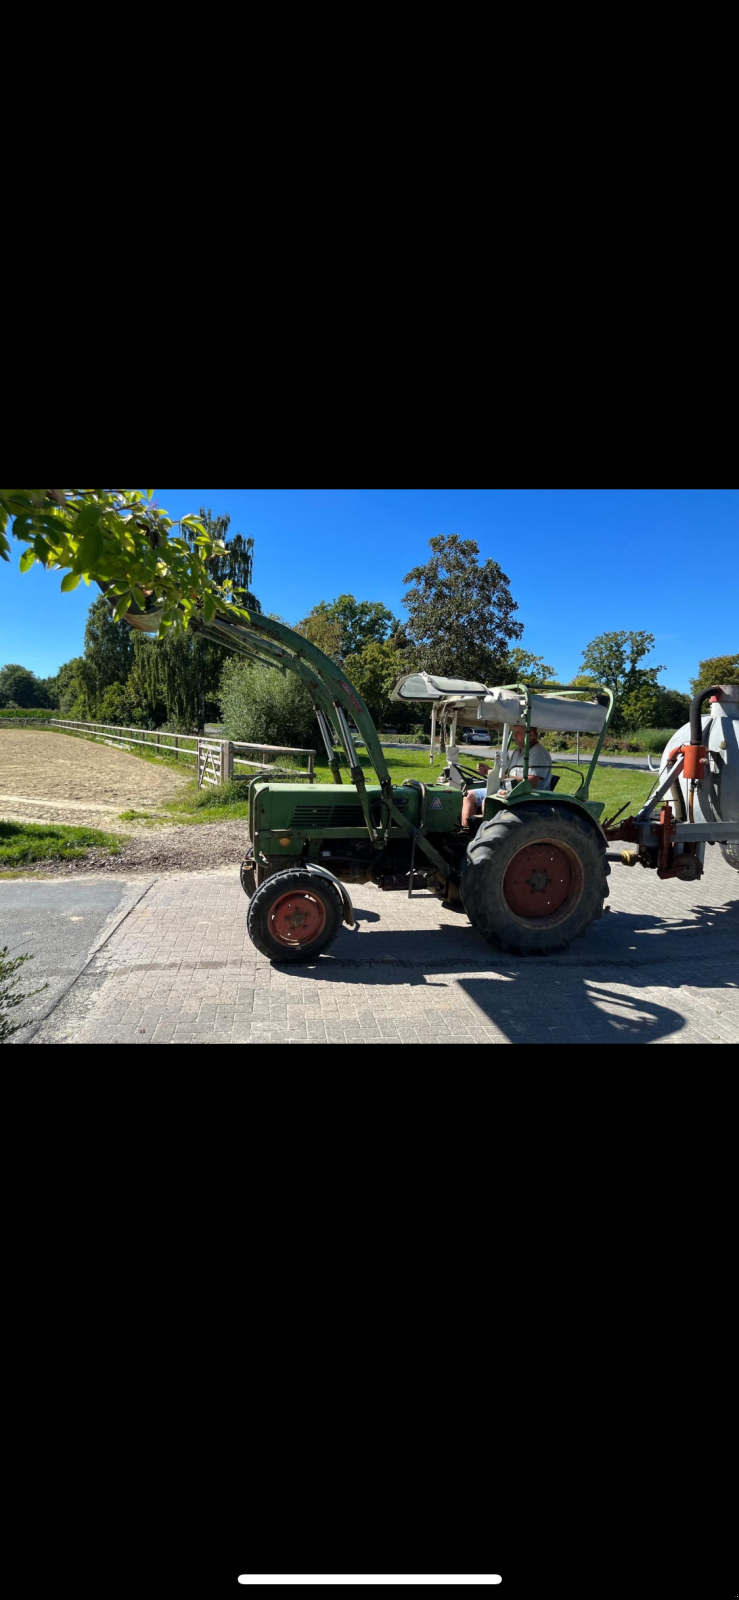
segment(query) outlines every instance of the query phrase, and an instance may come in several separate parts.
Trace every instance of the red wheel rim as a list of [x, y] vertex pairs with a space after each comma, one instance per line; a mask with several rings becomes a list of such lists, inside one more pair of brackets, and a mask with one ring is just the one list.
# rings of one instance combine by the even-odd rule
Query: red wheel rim
[[298, 946], [310, 943], [318, 937], [325, 927], [327, 918], [326, 909], [322, 899], [306, 891], [294, 890], [281, 895], [273, 904], [269, 916], [270, 932], [277, 943], [288, 946]]
[[564, 905], [571, 893], [573, 874], [568, 854], [554, 842], [538, 841], [517, 851], [509, 864], [504, 877], [503, 890], [507, 904], [514, 914], [527, 920], [551, 917]]

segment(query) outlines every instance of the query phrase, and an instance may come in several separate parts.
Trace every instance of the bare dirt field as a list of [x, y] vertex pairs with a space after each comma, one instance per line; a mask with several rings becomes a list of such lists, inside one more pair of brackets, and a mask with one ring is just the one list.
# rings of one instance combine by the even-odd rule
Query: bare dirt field
[[62, 734], [30, 729], [1, 729], [0, 734], [0, 815], [12, 820], [45, 821], [110, 828], [122, 810], [154, 807], [174, 797], [193, 774], [193, 762], [183, 762], [183, 772], [135, 757], [118, 748]]

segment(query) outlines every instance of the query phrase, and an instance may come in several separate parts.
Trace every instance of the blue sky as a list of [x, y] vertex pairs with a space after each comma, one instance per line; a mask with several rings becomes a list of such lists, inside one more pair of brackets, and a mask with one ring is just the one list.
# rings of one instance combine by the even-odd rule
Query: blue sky
[[[700, 658], [737, 651], [736, 590], [730, 575], [739, 545], [739, 490], [568, 491], [492, 490], [183, 490], [155, 489], [156, 501], [176, 517], [204, 506], [232, 516], [231, 531], [255, 538], [254, 588], [264, 608], [295, 622], [319, 601], [350, 591], [358, 599], [381, 600], [402, 618], [403, 575], [429, 556], [428, 539], [453, 532], [478, 541], [481, 558], [494, 557], [508, 575], [525, 629], [522, 643], [554, 666], [563, 682], [579, 671], [583, 647], [601, 631], [644, 628], [656, 634], [655, 661], [667, 663], [661, 681], [685, 690]], [[12, 565], [1, 563], [0, 662], [20, 662], [45, 677], [82, 649], [86, 611], [97, 590], [60, 594], [61, 575], [35, 567], [23, 577], [18, 572], [19, 547], [14, 547]]]

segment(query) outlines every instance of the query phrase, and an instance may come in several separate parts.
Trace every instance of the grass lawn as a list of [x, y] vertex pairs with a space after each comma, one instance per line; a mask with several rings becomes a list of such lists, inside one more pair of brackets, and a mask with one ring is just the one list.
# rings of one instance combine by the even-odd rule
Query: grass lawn
[[26, 864], [59, 859], [83, 859], [91, 847], [104, 847], [112, 854], [118, 854], [122, 841], [118, 836], [91, 828], [48, 824], [29, 824], [0, 820], [0, 875], [4, 876], [11, 869], [16, 869]]
[[[182, 795], [164, 807], [176, 822], [195, 825], [210, 822], [248, 817], [248, 779], [240, 777], [222, 788], [207, 788], [198, 792], [195, 784], [189, 785]], [[625, 804], [636, 810], [643, 804], [656, 780], [656, 775], [631, 769], [598, 767], [595, 773], [589, 797], [606, 803], [606, 815], [611, 815]], [[387, 750], [386, 757], [391, 776], [397, 785], [410, 778], [433, 783], [447, 762], [440, 756], [432, 765], [423, 751]], [[580, 782], [577, 772], [558, 765], [553, 769], [560, 775], [559, 792], [575, 793]], [[316, 782], [331, 783], [331, 775], [328, 766], [316, 764]], [[377, 781], [368, 759], [360, 755], [360, 760], [369, 784]], [[588, 767], [580, 767], [583, 777]]]

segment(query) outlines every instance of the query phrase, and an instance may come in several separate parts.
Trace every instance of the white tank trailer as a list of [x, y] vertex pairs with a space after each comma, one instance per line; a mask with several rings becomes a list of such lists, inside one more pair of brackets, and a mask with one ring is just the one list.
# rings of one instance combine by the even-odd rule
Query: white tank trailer
[[[699, 777], [686, 776], [686, 761], [667, 792], [678, 823], [706, 824], [714, 835], [716, 823], [739, 824], [739, 686], [719, 685], [709, 692], [709, 715], [704, 717], [705, 702], [689, 722], [679, 729], [665, 747], [660, 764], [660, 788], [675, 761], [670, 759], [673, 751], [690, 746], [693, 731], [700, 731], [698, 746], [706, 751]], [[716, 839], [727, 863], [739, 871], [739, 840], [723, 841]]]

